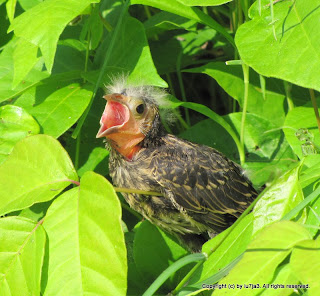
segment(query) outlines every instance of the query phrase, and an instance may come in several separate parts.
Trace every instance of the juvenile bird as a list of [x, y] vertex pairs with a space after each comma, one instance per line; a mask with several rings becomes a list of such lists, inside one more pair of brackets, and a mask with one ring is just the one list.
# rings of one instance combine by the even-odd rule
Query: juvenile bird
[[108, 94], [103, 97], [108, 100], [100, 121], [101, 126], [97, 134], [97, 138], [106, 137], [107, 143], [111, 148], [109, 163], [109, 171], [115, 186], [154, 192], [159, 192], [161, 196], [130, 193], [123, 193], [124, 197], [130, 206], [144, 217], [164, 230], [174, 235], [192, 251], [199, 251], [203, 243], [211, 237], [227, 228], [234, 222], [256, 197], [257, 193], [238, 165], [213, 148], [207, 146], [195, 144], [167, 133], [161, 123], [159, 107], [165, 107], [167, 92], [151, 86], [129, 86], [124, 79], [120, 79], [108, 88]]

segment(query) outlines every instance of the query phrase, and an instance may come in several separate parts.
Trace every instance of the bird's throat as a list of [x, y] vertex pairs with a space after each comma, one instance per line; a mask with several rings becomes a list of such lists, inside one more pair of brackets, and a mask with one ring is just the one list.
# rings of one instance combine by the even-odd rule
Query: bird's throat
[[145, 136], [142, 134], [131, 134], [116, 133], [112, 134], [107, 136], [107, 137], [109, 141], [112, 148], [122, 155], [126, 159], [131, 161], [139, 150], [141, 149], [141, 145], [140, 144], [144, 139]]

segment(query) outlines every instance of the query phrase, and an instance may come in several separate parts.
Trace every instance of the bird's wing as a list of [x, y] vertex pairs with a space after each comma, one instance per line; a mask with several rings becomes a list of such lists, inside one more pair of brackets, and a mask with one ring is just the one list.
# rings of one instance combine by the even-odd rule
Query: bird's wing
[[167, 142], [166, 148], [154, 158], [152, 166], [153, 175], [156, 180], [163, 189], [165, 196], [171, 199], [176, 208], [186, 213], [195, 220], [208, 226], [215, 231], [219, 232], [231, 225], [234, 221], [248, 206], [253, 201], [257, 194], [249, 181], [242, 173], [238, 165], [224, 157], [221, 153], [209, 147], [198, 145], [170, 136]]

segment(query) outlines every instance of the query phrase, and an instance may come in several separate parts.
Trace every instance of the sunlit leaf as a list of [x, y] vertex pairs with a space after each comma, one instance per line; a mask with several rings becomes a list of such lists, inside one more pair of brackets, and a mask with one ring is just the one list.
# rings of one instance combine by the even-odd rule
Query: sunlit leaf
[[40, 295], [40, 284], [41, 272], [45, 247], [46, 235], [41, 225], [31, 220], [19, 217], [6, 217], [0, 219], [0, 295], [5, 296], [36, 295]]
[[[55, 53], [59, 37], [66, 25], [74, 18], [83, 12], [83, 10], [91, 4], [96, 2], [96, 0], [49, 0], [42, 2], [15, 18], [10, 27], [10, 31], [13, 30], [16, 36], [21, 37], [36, 45], [40, 48], [46, 64], [48, 71], [51, 72]], [[21, 61], [23, 64], [23, 56]]]
[[[281, 221], [271, 225], [262, 230], [249, 245], [244, 255], [240, 261], [223, 280], [218, 283], [223, 284], [235, 284], [248, 285], [246, 289], [243, 285], [243, 289], [223, 289], [215, 291], [215, 295], [230, 295], [234, 296], [243, 295], [247, 296], [259, 294], [263, 288], [263, 284], [271, 283], [275, 271], [277, 267], [291, 252], [291, 248], [303, 240], [310, 239], [310, 234], [304, 227], [294, 222], [288, 221]], [[254, 290], [250, 285], [254, 285], [258, 285]]]
[[86, 172], [81, 180], [80, 188], [73, 188], [56, 199], [48, 210], [44, 225], [48, 235], [49, 243], [49, 256], [45, 264], [48, 272], [42, 283], [42, 290], [45, 295], [56, 295], [60, 294], [77, 295], [93, 294], [98, 295], [125, 295], [126, 289], [126, 253], [123, 234], [121, 226], [121, 210], [119, 201], [110, 183], [101, 176], [91, 172]]
[[35, 203], [49, 200], [61, 192], [61, 191], [70, 184], [70, 180], [77, 180], [77, 176], [71, 161], [68, 155], [59, 142], [49, 136], [43, 135], [35, 135], [23, 139], [16, 144], [12, 152], [6, 160], [0, 167], [0, 216], [6, 213], [28, 207]]
[[[319, 21], [320, 12], [318, 0], [300, 1], [279, 1], [273, 5], [274, 15], [271, 19], [270, 0], [264, 0], [262, 1], [256, 1], [254, 5], [251, 9], [252, 20], [241, 25], [237, 31], [235, 39], [240, 55], [243, 61], [264, 76], [280, 78], [307, 88], [311, 88], [320, 90], [320, 83], [318, 78], [320, 75], [320, 57], [318, 53], [320, 34], [320, 25]], [[261, 2], [261, 16], [259, 15], [258, 2]]]
[[39, 133], [40, 129], [38, 124], [32, 116], [28, 114], [25, 110], [19, 107], [11, 105], [7, 105], [0, 107], [0, 122], [1, 120], [0, 129], [0, 164], [5, 160], [12, 150], [14, 145], [20, 140], [27, 136], [32, 135]]
[[283, 129], [285, 136], [291, 147], [295, 153], [301, 159], [303, 155], [303, 146], [307, 143], [311, 141], [302, 137], [299, 138], [297, 133], [299, 129], [305, 129], [309, 133], [310, 133], [312, 137], [311, 142], [315, 145], [320, 146], [320, 135], [317, 126], [317, 121], [314, 112], [313, 108], [309, 107], [297, 107], [290, 111], [289, 111], [286, 117]]
[[303, 284], [309, 286], [308, 295], [312, 296], [316, 296], [319, 292], [320, 286], [318, 271], [320, 267], [320, 241], [319, 237], [315, 240], [306, 240], [301, 242], [293, 249], [290, 261], [290, 264], [295, 274], [301, 282]]
[[85, 110], [89, 102], [92, 95], [92, 91], [83, 87], [78, 84], [72, 84], [54, 92], [42, 102], [34, 107], [27, 110], [35, 117], [43, 129], [43, 133], [50, 135], [56, 138], [62, 134], [76, 122]]
[[303, 199], [303, 193], [299, 181], [299, 172], [300, 166], [299, 166], [289, 171], [272, 183], [264, 193], [255, 206], [253, 212], [254, 218], [254, 226], [253, 233], [255, 233], [262, 228], [271, 223], [279, 220], [287, 213], [300, 203]]

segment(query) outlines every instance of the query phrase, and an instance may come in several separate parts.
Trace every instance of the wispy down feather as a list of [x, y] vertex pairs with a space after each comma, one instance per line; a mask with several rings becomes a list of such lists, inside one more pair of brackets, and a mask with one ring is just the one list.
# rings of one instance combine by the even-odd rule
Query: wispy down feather
[[176, 117], [173, 113], [169, 98], [169, 94], [165, 89], [149, 85], [128, 83], [128, 75], [123, 74], [121, 75], [111, 77], [111, 83], [105, 86], [108, 94], [117, 93], [132, 97], [138, 97], [143, 99], [147, 101], [152, 104], [154, 104], [159, 107], [162, 119], [166, 121], [167, 123], [171, 123], [175, 121]]

